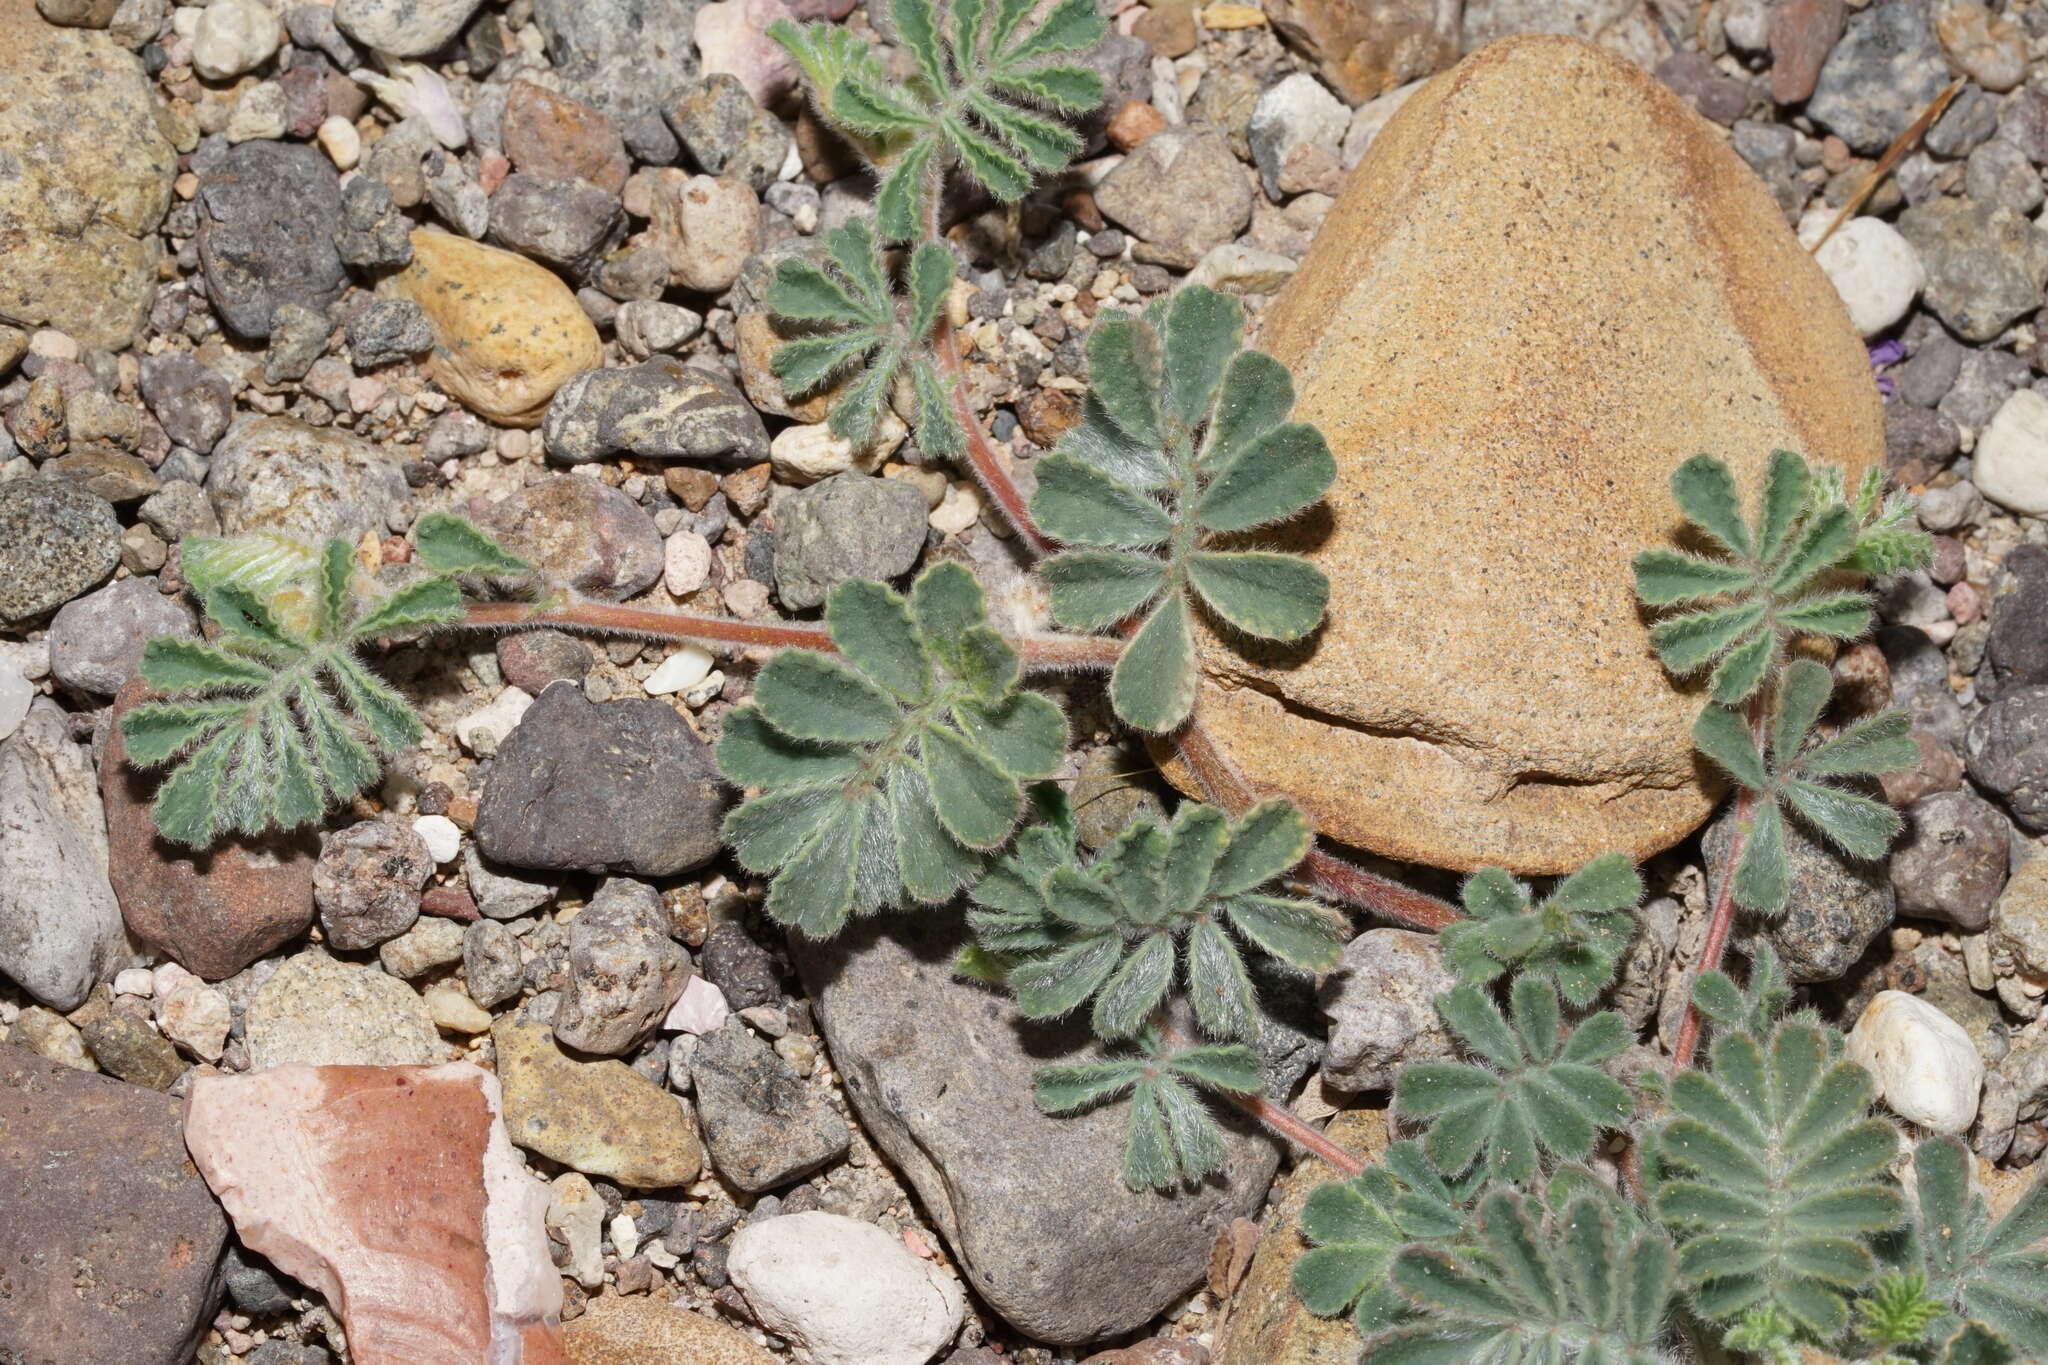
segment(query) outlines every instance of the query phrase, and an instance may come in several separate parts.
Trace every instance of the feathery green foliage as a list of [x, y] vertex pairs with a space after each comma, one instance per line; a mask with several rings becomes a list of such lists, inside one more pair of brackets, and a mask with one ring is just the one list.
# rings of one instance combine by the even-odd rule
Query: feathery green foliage
[[1837, 785], [1840, 779], [1864, 779], [1914, 766], [1920, 759], [1905, 712], [1895, 709], [1861, 720], [1828, 738], [1815, 739], [1815, 727], [1829, 699], [1833, 679], [1827, 668], [1808, 659], [1787, 664], [1780, 682], [1772, 691], [1772, 712], [1761, 738], [1735, 708], [1711, 702], [1702, 712], [1692, 731], [1696, 747], [1753, 795], [1749, 828], [1734, 873], [1733, 897], [1745, 909], [1774, 914], [1784, 909], [1789, 877], [1783, 821], [1796, 816], [1849, 856], [1865, 860], [1882, 857], [1902, 828], [1901, 818], [1885, 803]]
[[913, 900], [943, 902], [980, 874], [985, 853], [1006, 841], [1026, 808], [1021, 781], [1046, 776], [1061, 762], [1067, 739], [1064, 715], [1048, 697], [1020, 689], [1016, 651], [988, 625], [982, 589], [971, 573], [958, 563], [940, 563], [920, 573], [907, 597], [868, 580], [841, 583], [828, 594], [824, 619], [839, 656], [791, 649], [761, 669], [753, 702], [729, 712], [716, 756], [729, 781], [762, 791], [727, 814], [723, 833], [744, 867], [772, 877], [765, 908], [771, 917], [810, 938], [831, 937], [849, 918]]
[[1611, 1012], [1595, 1014], [1564, 1031], [1556, 988], [1540, 976], [1522, 976], [1513, 981], [1507, 1013], [1481, 988], [1464, 984], [1436, 998], [1438, 1013], [1475, 1062], [1411, 1062], [1396, 1079], [1395, 1104], [1400, 1114], [1429, 1123], [1423, 1150], [1440, 1171], [1454, 1176], [1479, 1163], [1501, 1180], [1524, 1185], [1535, 1178], [1541, 1153], [1560, 1161], [1576, 1161], [1589, 1154], [1602, 1131], [1623, 1127], [1634, 1114], [1634, 1102], [1627, 1089], [1600, 1069], [1600, 1064], [1622, 1053], [1631, 1040], [1622, 1016]]
[[[1837, 1338], [1849, 1325], [1848, 1297], [1871, 1282], [1878, 1268], [1869, 1241], [1899, 1223], [1901, 1203], [1883, 1173], [1897, 1146], [1893, 1126], [1868, 1114], [1873, 1088], [1867, 1072], [1844, 1058], [1840, 1033], [1796, 1016], [1767, 1026], [1718, 1031], [1709, 1049], [1707, 1069], [1687, 1069], [1672, 1080], [1667, 1097], [1673, 1113], [1644, 1136], [1644, 1168], [1657, 1218], [1678, 1237], [1680, 1269], [1696, 1312], [1709, 1321], [1730, 1322], [1758, 1310], [1773, 1310], [1823, 1341]], [[1699, 994], [1721, 1014], [1754, 1014], [1778, 988], [1767, 979], [1748, 1002], [1724, 977]]]
[[931, 0], [891, 0], [888, 12], [899, 40], [914, 58], [915, 70], [907, 81], [891, 81], [859, 40], [832, 24], [776, 21], [766, 31], [792, 53], [808, 78], [820, 112], [877, 166], [876, 217], [884, 239], [904, 240], [920, 232], [919, 209], [936, 196], [947, 171], [958, 169], [1003, 204], [1020, 200], [1037, 178], [1058, 173], [1083, 149], [1082, 139], [1053, 116], [1086, 114], [1102, 102], [1103, 81], [1093, 70], [1057, 59], [1095, 47], [1108, 29], [1093, 0], [1059, 0], [1040, 15], [1037, 0], [953, 0], [942, 8]]
[[926, 452], [945, 457], [958, 452], [964, 439], [946, 398], [947, 390], [926, 349], [954, 279], [953, 259], [945, 244], [923, 241], [910, 253], [908, 264], [909, 300], [900, 320], [890, 270], [868, 223], [858, 218], [824, 234], [825, 264], [794, 256], [781, 262], [766, 294], [769, 307], [783, 318], [804, 324], [811, 334], [779, 346], [770, 365], [788, 392], [799, 396], [815, 392], [858, 366], [860, 374], [831, 406], [830, 429], [859, 448], [873, 441], [900, 375], [907, 375], [916, 401], [918, 443]]
[[1881, 504], [1882, 471], [1863, 481], [1853, 502], [1845, 500], [1839, 470], [1817, 478], [1803, 458], [1780, 450], [1771, 457], [1754, 519], [1743, 517], [1732, 474], [1724, 462], [1707, 455], [1694, 456], [1671, 477], [1672, 492], [1694, 532], [1716, 551], [1706, 555], [1671, 549], [1645, 550], [1634, 561], [1638, 595], [1649, 607], [1687, 607], [1652, 627], [1651, 641], [1668, 670], [1683, 677], [1715, 664], [1709, 686], [1714, 701], [1731, 707], [1753, 696], [1784, 660], [1787, 642], [1802, 633], [1850, 640], [1868, 631], [1873, 616], [1868, 593], [1840, 587], [1839, 570], [1892, 573], [1931, 562], [1932, 540], [1910, 528], [1910, 502], [1897, 498]]
[[1327, 1318], [1350, 1312], [1361, 1334], [1368, 1337], [1396, 1325], [1409, 1315], [1409, 1304], [1387, 1277], [1397, 1255], [1410, 1244], [1425, 1243], [1463, 1254], [1473, 1242], [1470, 1205], [1487, 1172], [1479, 1166], [1451, 1180], [1438, 1171], [1415, 1140], [1391, 1144], [1380, 1161], [1352, 1179], [1327, 1182], [1311, 1192], [1301, 1211], [1300, 1229], [1311, 1246], [1296, 1262], [1291, 1278], [1296, 1294], [1311, 1312]]
[[968, 918], [984, 950], [1008, 959], [1007, 982], [1027, 1018], [1058, 1018], [1093, 1001], [1090, 1020], [1097, 1037], [1127, 1039], [1147, 1027], [1177, 979], [1184, 982], [1199, 1026], [1213, 1039], [1250, 1039], [1257, 1033], [1258, 999], [1237, 938], [1304, 972], [1331, 970], [1341, 959], [1343, 919], [1314, 901], [1262, 891], [1306, 854], [1312, 833], [1298, 809], [1285, 801], [1266, 801], [1233, 821], [1204, 804], [1184, 803], [1171, 825], [1136, 819], [1092, 862], [1083, 867], [1068, 832], [1036, 827], [970, 893], [979, 908]]
[[1285, 420], [1294, 403], [1286, 368], [1260, 351], [1241, 349], [1244, 313], [1236, 298], [1193, 285], [1138, 315], [1104, 312], [1086, 343], [1092, 384], [1082, 421], [1039, 464], [1030, 513], [1043, 531], [1071, 548], [1042, 565], [1055, 620], [1071, 629], [1100, 630], [1142, 617], [1111, 678], [1111, 699], [1119, 719], [1143, 731], [1166, 732], [1187, 719], [1200, 675], [1193, 627], [1194, 603], [1231, 630], [1259, 639], [1289, 641], [1305, 638], [1323, 620], [1329, 583], [1318, 568], [1297, 556], [1239, 548], [1241, 534], [1292, 518], [1319, 500], [1335, 478], [1335, 463], [1316, 428]]
[[372, 637], [454, 623], [463, 616], [463, 598], [452, 574], [474, 571], [516, 573], [527, 567], [469, 523], [442, 513], [421, 518], [415, 530], [419, 561], [429, 572], [388, 591], [364, 593], [352, 546], [336, 539], [316, 553], [279, 536], [185, 541], [186, 577], [217, 632], [211, 641], [159, 636], [146, 645], [139, 674], [162, 697], [135, 707], [121, 721], [127, 758], [142, 768], [169, 766], [152, 806], [158, 830], [172, 842], [201, 849], [227, 833], [256, 834], [306, 825], [373, 784], [382, 773], [378, 754], [397, 752], [419, 741], [421, 725], [409, 702], [365, 667], [356, 650]]
[[1378, 1365], [1451, 1365], [1466, 1362], [1581, 1362], [1585, 1365], [1660, 1365], [1680, 1359], [1666, 1344], [1666, 1318], [1674, 1296], [1677, 1267], [1669, 1237], [1658, 1228], [1643, 1226], [1620, 1201], [1604, 1193], [1590, 1174], [1553, 1180], [1548, 1206], [1516, 1189], [1492, 1188], [1478, 1201], [1471, 1251], [1411, 1244], [1392, 1261], [1390, 1285], [1418, 1310], [1416, 1317], [1367, 1341], [1362, 1358]]
[[1550, 978], [1569, 1003], [1583, 1009], [1610, 983], [1636, 929], [1632, 911], [1642, 894], [1642, 881], [1624, 854], [1609, 854], [1593, 861], [1565, 880], [1539, 905], [1533, 905], [1529, 888], [1499, 868], [1483, 868], [1466, 881], [1461, 898], [1469, 918], [1447, 926], [1440, 934], [1444, 963], [1468, 983], [1484, 985], [1511, 971], [1526, 977]]
[[1924, 1273], [1894, 1271], [1878, 1277], [1866, 1294], [1855, 1302], [1855, 1334], [1862, 1340], [1884, 1349], [1913, 1346], [1922, 1342], [1931, 1327], [1942, 1315], [1947, 1305], [1929, 1295]]
[[[2037, 1177], [2022, 1197], [1996, 1223], [1990, 1218], [1984, 1194], [1973, 1186], [1969, 1151], [1954, 1138], [1936, 1137], [1921, 1141], [1914, 1153], [1915, 1200], [1903, 1247], [1904, 1279], [1917, 1284], [1930, 1308], [1918, 1332], [1902, 1336], [1906, 1325], [1882, 1295], [1858, 1305], [1866, 1320], [1863, 1336], [1883, 1346], [1909, 1346], [1928, 1340], [1947, 1341], [1971, 1325], [2002, 1338], [2011, 1347], [2034, 1351], [2048, 1343], [2048, 1182]], [[1870, 1330], [1870, 1319], [1878, 1315], [1894, 1330], [1883, 1336]]]
[[1257, 1055], [1244, 1043], [1169, 1046], [1157, 1029], [1146, 1028], [1133, 1041], [1136, 1051], [1093, 1062], [1049, 1065], [1039, 1069], [1034, 1079], [1034, 1099], [1050, 1115], [1074, 1114], [1129, 1094], [1123, 1176], [1131, 1189], [1167, 1189], [1197, 1183], [1222, 1167], [1226, 1154], [1222, 1129], [1199, 1093], [1252, 1094], [1263, 1088]]

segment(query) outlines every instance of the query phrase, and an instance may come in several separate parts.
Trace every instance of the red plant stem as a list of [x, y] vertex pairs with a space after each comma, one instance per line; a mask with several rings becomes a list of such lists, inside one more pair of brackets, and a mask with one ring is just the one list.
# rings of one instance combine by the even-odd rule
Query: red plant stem
[[957, 337], [949, 319], [941, 318], [936, 331], [936, 348], [941, 367], [952, 378], [951, 401], [956, 419], [965, 432], [967, 461], [979, 484], [1001, 509], [1006, 519], [1038, 557], [1050, 553], [1054, 545], [1036, 526], [1028, 511], [1028, 502], [980, 424], [967, 396]]
[[[1295, 872], [1296, 877], [1332, 900], [1358, 907], [1411, 929], [1434, 933], [1464, 917], [1456, 907], [1318, 848], [1312, 850]], [[1215, 743], [1213, 737], [1196, 717], [1173, 738], [1176, 751], [1212, 803], [1233, 814], [1241, 813], [1259, 798], [1258, 790]]]
[[1753, 806], [1753, 794], [1745, 787], [1738, 796], [1734, 812], [1734, 829], [1712, 906], [1699, 960], [1688, 980], [1688, 1004], [1675, 1041], [1670, 1071], [1674, 1075], [1688, 1066], [1697, 1048], [1701, 1029], [1701, 1020], [1696, 1006], [1690, 1000], [1691, 987], [1701, 973], [1716, 969], [1719, 965], [1734, 918], [1733, 886], [1736, 868], [1746, 843], [1748, 822]]
[[1228, 1098], [1245, 1112], [1268, 1128], [1324, 1160], [1344, 1178], [1356, 1177], [1365, 1169], [1365, 1163], [1357, 1155], [1346, 1150], [1323, 1132], [1265, 1096], [1229, 1094]]
[[[802, 648], [820, 652], [836, 652], [836, 646], [823, 626], [803, 623], [753, 623], [728, 618], [583, 601], [550, 604], [480, 603], [468, 606], [462, 625], [479, 628], [526, 629], [546, 627], [773, 648]], [[1009, 637], [1027, 671], [1106, 670], [1114, 666], [1122, 644], [1108, 637], [1042, 634]]]

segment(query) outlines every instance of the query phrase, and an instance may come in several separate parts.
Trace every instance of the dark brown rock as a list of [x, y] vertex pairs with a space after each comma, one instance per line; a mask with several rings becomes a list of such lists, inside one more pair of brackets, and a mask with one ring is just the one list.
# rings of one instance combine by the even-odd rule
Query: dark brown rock
[[667, 876], [704, 864], [719, 851], [724, 788], [706, 747], [677, 712], [661, 701], [632, 699], [597, 706], [573, 686], [558, 684], [546, 689], [503, 742], [489, 769], [474, 833], [483, 856], [514, 867]]
[[207, 980], [221, 980], [304, 933], [314, 914], [312, 879], [318, 843], [311, 839], [225, 842], [200, 854], [160, 839], [149, 808], [157, 777], [128, 767], [117, 719], [146, 694], [138, 681], [118, 696], [101, 763], [101, 785], [109, 836], [109, 876], [130, 932]]
[[1779, 104], [1800, 104], [1813, 93], [1822, 66], [1843, 31], [1845, 15], [1844, 0], [1784, 0], [1772, 10], [1767, 37], [1772, 57], [1770, 87], [1772, 99]]
[[519, 171], [547, 178], [580, 178], [614, 194], [623, 190], [630, 167], [623, 139], [612, 121], [599, 110], [524, 80], [515, 82], [506, 100], [502, 136], [506, 154]]
[[0, 1239], [0, 1360], [33, 1365], [184, 1365], [219, 1302], [227, 1222], [186, 1155], [177, 1101], [126, 1083], [75, 1071], [19, 1048], [0, 1045], [0, 1206], [6, 1232]]

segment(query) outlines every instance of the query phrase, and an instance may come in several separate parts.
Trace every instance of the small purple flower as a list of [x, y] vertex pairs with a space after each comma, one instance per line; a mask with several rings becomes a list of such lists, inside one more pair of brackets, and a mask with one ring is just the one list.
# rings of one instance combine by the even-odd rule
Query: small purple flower
[[1868, 359], [1873, 369], [1879, 371], [1875, 377], [1876, 385], [1882, 397], [1889, 398], [1895, 393], [1896, 385], [1891, 375], [1881, 372], [1886, 368], [1899, 363], [1905, 358], [1905, 351], [1902, 343], [1896, 339], [1888, 339], [1874, 344], [1867, 344]]

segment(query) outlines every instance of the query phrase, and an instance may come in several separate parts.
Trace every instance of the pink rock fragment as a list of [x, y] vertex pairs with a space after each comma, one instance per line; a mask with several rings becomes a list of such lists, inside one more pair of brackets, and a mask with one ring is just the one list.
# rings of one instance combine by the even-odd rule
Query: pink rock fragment
[[719, 987], [700, 976], [693, 975], [665, 1018], [662, 1026], [665, 1031], [705, 1035], [715, 1032], [723, 1025], [730, 1013], [729, 1006]]
[[798, 73], [788, 52], [766, 34], [767, 27], [778, 18], [795, 18], [791, 9], [781, 0], [716, 0], [698, 12], [693, 30], [704, 76], [725, 72], [739, 79], [757, 103], [765, 108], [775, 106], [793, 87]]
[[472, 1064], [432, 1067], [286, 1066], [250, 1075], [195, 1078], [186, 1105], [185, 1138], [193, 1160], [234, 1221], [241, 1242], [324, 1296], [342, 1318], [356, 1365], [566, 1365], [560, 1338], [561, 1285], [547, 1249], [544, 1221], [549, 1189], [526, 1169], [502, 1128], [498, 1080]]

